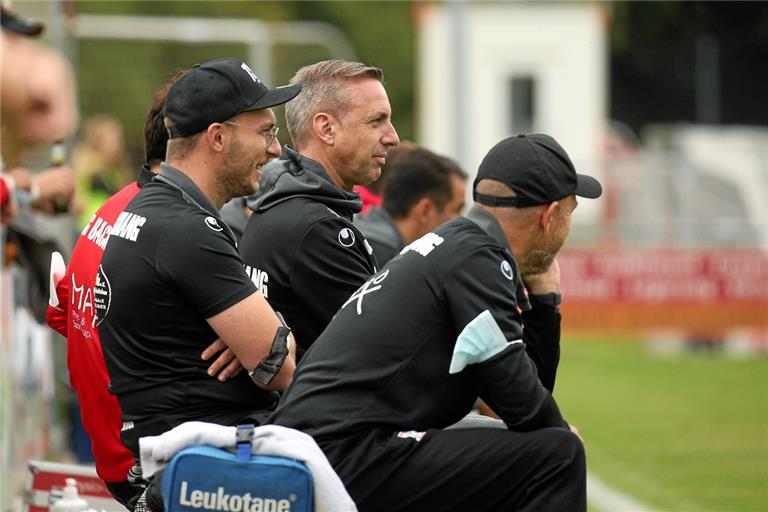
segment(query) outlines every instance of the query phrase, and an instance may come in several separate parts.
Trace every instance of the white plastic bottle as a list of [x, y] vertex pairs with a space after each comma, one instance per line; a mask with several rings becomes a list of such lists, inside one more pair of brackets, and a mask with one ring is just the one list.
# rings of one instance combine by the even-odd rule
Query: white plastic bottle
[[53, 503], [50, 508], [50, 512], [81, 512], [90, 508], [86, 500], [79, 497], [75, 479], [71, 478], [65, 480], [66, 484], [63, 490], [63, 497]]

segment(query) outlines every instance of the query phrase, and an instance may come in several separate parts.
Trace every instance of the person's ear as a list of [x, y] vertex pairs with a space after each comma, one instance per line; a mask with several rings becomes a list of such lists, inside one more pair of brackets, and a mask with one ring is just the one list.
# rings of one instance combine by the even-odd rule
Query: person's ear
[[434, 202], [431, 198], [424, 196], [415, 203], [411, 210], [413, 218], [414, 218], [422, 225], [428, 224], [437, 209]]
[[225, 132], [223, 124], [219, 123], [210, 124], [204, 133], [205, 139], [209, 146], [216, 152], [223, 152], [224, 150], [225, 139], [227, 136]]
[[560, 206], [559, 201], [554, 201], [548, 205], [543, 206], [539, 218], [540, 225], [545, 234], [545, 235], [549, 235], [553, 227], [556, 215], [559, 210]]
[[318, 138], [328, 145], [333, 145], [335, 141], [336, 123], [336, 119], [330, 114], [321, 112], [316, 114], [315, 114], [312, 120], [312, 129]]

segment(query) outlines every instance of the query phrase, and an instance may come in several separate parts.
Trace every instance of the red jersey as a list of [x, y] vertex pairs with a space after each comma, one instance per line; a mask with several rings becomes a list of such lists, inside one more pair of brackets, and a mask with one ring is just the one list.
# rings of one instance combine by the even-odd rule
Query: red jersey
[[10, 201], [10, 196], [11, 192], [4, 178], [0, 176], [0, 207], [6, 206], [6, 203]]
[[98, 475], [106, 482], [125, 482], [127, 473], [134, 461], [131, 451], [120, 442], [120, 433], [122, 425], [121, 411], [117, 398], [108, 391], [110, 381], [105, 363], [97, 327], [96, 309], [103, 305], [103, 298], [94, 295], [94, 288], [103, 254], [112, 227], [119, 215], [138, 192], [139, 186], [135, 181], [110, 197], [97, 211], [83, 229], [74, 248], [66, 273], [56, 289], [59, 300], [59, 307], [49, 306], [47, 312], [47, 324], [68, 339], [67, 358], [71, 384], [79, 398], [83, 425], [90, 437]]
[[365, 215], [370, 208], [382, 205], [382, 198], [372, 192], [367, 188], [363, 186], [356, 185], [353, 190], [359, 194], [361, 198], [363, 205], [362, 209], [357, 215]]

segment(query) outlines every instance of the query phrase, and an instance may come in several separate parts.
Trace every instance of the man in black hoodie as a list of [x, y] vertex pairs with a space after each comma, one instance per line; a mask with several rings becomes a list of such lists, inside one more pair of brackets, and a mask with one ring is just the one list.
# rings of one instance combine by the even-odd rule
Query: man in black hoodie
[[344, 301], [376, 271], [376, 262], [371, 248], [361, 232], [352, 224], [352, 216], [361, 210], [362, 202], [352, 186], [367, 184], [378, 179], [389, 148], [398, 144], [399, 139], [391, 120], [391, 110], [380, 69], [355, 62], [330, 60], [303, 67], [295, 74], [290, 83], [301, 85], [303, 93], [286, 105], [286, 122], [295, 150], [285, 146], [281, 158], [264, 167], [258, 196], [248, 201], [252, 212], [239, 247], [248, 273], [275, 310], [283, 314], [297, 341], [297, 361], [325, 328]]

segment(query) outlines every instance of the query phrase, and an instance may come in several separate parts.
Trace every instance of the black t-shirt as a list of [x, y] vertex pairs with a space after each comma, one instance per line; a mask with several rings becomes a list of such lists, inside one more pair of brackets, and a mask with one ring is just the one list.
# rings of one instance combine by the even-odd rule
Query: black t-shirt
[[551, 395], [538, 380], [535, 366], [527, 354], [524, 343], [512, 343], [503, 351], [485, 362], [469, 366], [457, 374], [448, 374], [457, 336], [485, 310], [490, 311], [508, 342], [524, 339], [521, 311], [529, 305], [516, 265], [508, 249], [469, 219], [461, 218], [445, 224], [406, 247], [403, 253], [370, 279], [347, 300], [327, 328], [305, 355], [291, 385], [270, 421], [302, 430], [321, 440], [377, 429], [389, 431], [440, 429], [451, 425], [467, 414], [479, 395], [491, 404], [512, 429], [525, 430], [546, 426], [565, 426]]
[[201, 360], [201, 352], [218, 337], [206, 320], [255, 293], [256, 289], [246, 273], [233, 236], [205, 196], [184, 174], [163, 163], [161, 175], [142, 189], [126, 208], [116, 223], [103, 257], [96, 294], [103, 297], [99, 318], [99, 332], [111, 381], [111, 391], [118, 397], [125, 419], [139, 419], [156, 414], [169, 413], [189, 419], [202, 420], [272, 407], [275, 401], [275, 394], [260, 390], [244, 372], [223, 383], [205, 373], [211, 362]]

